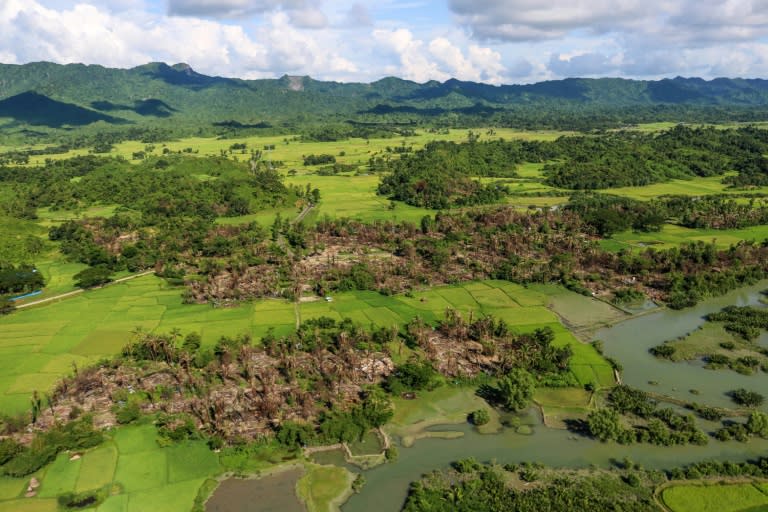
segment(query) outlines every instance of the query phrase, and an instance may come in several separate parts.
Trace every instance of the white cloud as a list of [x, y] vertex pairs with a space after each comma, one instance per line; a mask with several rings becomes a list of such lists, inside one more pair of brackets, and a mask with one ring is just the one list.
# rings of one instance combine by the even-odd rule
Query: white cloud
[[585, 53], [573, 55], [558, 55], [552, 54], [549, 63], [549, 69], [553, 71], [556, 75], [566, 77], [585, 77], [598, 75], [602, 75], [611, 70], [611, 59], [600, 53]]
[[399, 76], [419, 82], [430, 80], [445, 80], [449, 78], [456, 78], [469, 81], [484, 81], [494, 83], [502, 83], [505, 70], [500, 53], [472, 44], [466, 51], [444, 36], [437, 36], [427, 43], [415, 37], [411, 31], [406, 29], [396, 29], [394, 30], [374, 30], [373, 35], [374, 39], [395, 56], [400, 65], [389, 69]]
[[152, 61], [187, 62], [201, 73], [245, 77], [270, 77], [290, 73], [343, 81], [373, 81], [385, 75], [395, 75], [421, 82], [451, 78], [496, 83], [527, 82], [571, 76], [622, 76], [645, 78], [669, 76], [761, 76], [768, 73], [768, 0], [549, 0], [432, 0], [433, 4], [419, 0], [23, 0], [0, 0], [0, 62], [19, 63], [39, 60], [92, 63], [125, 68]]
[[427, 53], [423, 41], [414, 38], [410, 30], [404, 29], [394, 30], [374, 30], [373, 35], [374, 39], [397, 56], [400, 63], [399, 68], [389, 67], [390, 70], [398, 70], [398, 76], [419, 82], [424, 82], [431, 79], [444, 80], [449, 79], [450, 75], [440, 70], [435, 62], [431, 62], [427, 57]]
[[622, 26], [631, 26], [648, 17], [649, 5], [659, 0], [552, 0], [545, 2], [537, 0], [449, 0], [450, 7], [457, 15], [461, 24], [469, 27], [477, 38], [485, 40], [524, 41], [562, 37], [571, 30], [582, 29], [597, 33], [608, 32]]

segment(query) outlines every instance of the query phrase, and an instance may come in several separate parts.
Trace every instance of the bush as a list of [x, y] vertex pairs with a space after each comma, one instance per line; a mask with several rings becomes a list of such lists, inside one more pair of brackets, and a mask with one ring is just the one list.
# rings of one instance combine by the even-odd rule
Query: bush
[[96, 266], [87, 268], [73, 276], [76, 286], [80, 288], [91, 288], [105, 284], [111, 281], [111, 276], [112, 272], [105, 266]]
[[425, 360], [421, 362], [415, 361], [410, 361], [399, 366], [395, 370], [388, 378], [386, 382], [386, 389], [395, 395], [406, 391], [417, 391], [429, 388], [437, 374], [434, 368], [430, 362]]
[[80, 493], [66, 493], [59, 496], [57, 501], [60, 506], [66, 509], [74, 509], [93, 508], [100, 504], [105, 498], [104, 493], [99, 491], [88, 491]]
[[669, 359], [675, 354], [676, 350], [674, 346], [667, 344], [664, 344], [650, 348], [649, 352], [656, 357], [661, 358]]
[[476, 426], [481, 426], [487, 424], [490, 420], [490, 415], [486, 409], [479, 409], [470, 413], [469, 418], [470, 422]]
[[131, 401], [122, 406], [116, 406], [115, 415], [116, 419], [119, 424], [128, 424], [137, 420], [140, 416], [141, 410], [137, 401]]
[[733, 401], [738, 404], [747, 407], [760, 407], [764, 402], [764, 396], [759, 393], [741, 388], [731, 392], [730, 395]]
[[362, 489], [366, 482], [366, 480], [363, 474], [358, 474], [352, 484], [352, 491], [355, 493], [359, 493]]

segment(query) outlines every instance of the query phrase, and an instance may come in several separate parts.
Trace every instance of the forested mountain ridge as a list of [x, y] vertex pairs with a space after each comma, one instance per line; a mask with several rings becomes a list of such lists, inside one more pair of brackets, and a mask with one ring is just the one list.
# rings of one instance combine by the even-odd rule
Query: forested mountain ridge
[[[130, 69], [111, 69], [96, 65], [70, 64], [66, 65], [38, 62], [21, 65], [0, 65], [0, 118], [6, 119], [5, 128], [22, 124], [52, 127], [77, 126], [101, 120], [109, 124], [161, 124], [164, 119], [198, 124], [231, 121], [245, 124], [288, 119], [307, 121], [323, 119], [354, 120], [361, 122], [402, 121], [450, 114], [454, 116], [490, 116], [545, 107], [558, 111], [598, 111], [646, 108], [727, 108], [768, 107], [768, 80], [719, 78], [708, 81], [698, 78], [681, 78], [647, 81], [612, 78], [589, 79], [574, 78], [523, 85], [492, 85], [451, 79], [445, 82], [430, 81], [422, 84], [391, 77], [368, 84], [325, 82], [305, 77], [284, 76], [278, 79], [247, 80], [207, 76], [196, 72], [186, 64], [151, 63]], [[51, 118], [38, 114], [49, 110], [53, 111]]]

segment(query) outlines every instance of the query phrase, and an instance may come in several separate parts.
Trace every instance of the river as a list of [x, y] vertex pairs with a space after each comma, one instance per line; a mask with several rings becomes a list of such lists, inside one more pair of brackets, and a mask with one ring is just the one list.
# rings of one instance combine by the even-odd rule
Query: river
[[[361, 493], [352, 496], [342, 508], [343, 512], [362, 512], [370, 510], [373, 503], [378, 512], [398, 512], [406, 497], [409, 484], [430, 471], [446, 467], [453, 461], [471, 456], [481, 461], [497, 460], [502, 463], [533, 461], [556, 467], [585, 467], [593, 464], [605, 467], [626, 457], [649, 468], [669, 468], [707, 459], [744, 460], [768, 453], [768, 440], [754, 439], [747, 443], [711, 441], [705, 446], [659, 447], [645, 444], [624, 446], [613, 443], [604, 444], [576, 436], [566, 431], [546, 428], [538, 422], [532, 435], [520, 435], [509, 429], [494, 435], [480, 435], [470, 425], [446, 426], [442, 430], [461, 430], [465, 435], [458, 440], [420, 439], [410, 448], [400, 448], [398, 461], [365, 472], [366, 484]], [[768, 389], [768, 373], [746, 376], [727, 370], [715, 371], [704, 369], [701, 364], [675, 363], [657, 359], [648, 353], [649, 348], [692, 331], [704, 322], [703, 316], [729, 305], [759, 305], [760, 292], [768, 287], [768, 280], [756, 285], [741, 289], [682, 311], [662, 310], [631, 319], [598, 332], [595, 339], [603, 339], [605, 354], [618, 360], [624, 367], [622, 378], [625, 383], [638, 388], [715, 406], [733, 407], [725, 392], [741, 387], [758, 391]], [[716, 426], [699, 421], [703, 429]], [[700, 395], [691, 395], [690, 389], [699, 389]], [[659, 382], [653, 386], [649, 381]]]

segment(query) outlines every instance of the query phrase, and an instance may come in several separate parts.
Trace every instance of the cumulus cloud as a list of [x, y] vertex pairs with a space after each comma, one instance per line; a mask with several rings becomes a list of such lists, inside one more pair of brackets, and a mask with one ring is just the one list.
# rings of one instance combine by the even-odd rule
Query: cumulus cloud
[[285, 73], [309, 74], [326, 78], [351, 78], [359, 70], [355, 64], [331, 48], [336, 44], [329, 36], [319, 37], [312, 31], [306, 32], [297, 26], [288, 13], [279, 11], [267, 16], [265, 23], [251, 34], [241, 25], [226, 24], [213, 20], [189, 17], [158, 17], [145, 13], [130, 18], [120, 16], [87, 4], [79, 4], [70, 9], [58, 10], [45, 7], [36, 0], [6, 0], [0, 7], [0, 59], [4, 62], [26, 62], [44, 60], [62, 63], [83, 62], [118, 67], [131, 67], [152, 61], [187, 62], [200, 72], [217, 75], [250, 77], [273, 76]]
[[[460, 25], [466, 28], [474, 39], [513, 47], [517, 45], [538, 45], [539, 49], [548, 48], [549, 61], [541, 61], [551, 78], [567, 76], [601, 76], [620, 73], [631, 76], [648, 77], [680, 74], [714, 76], [723, 72], [761, 74], [767, 70], [761, 52], [762, 40], [768, 37], [768, 0], [552, 0], [545, 2], [534, 0], [449, 0], [449, 6]], [[611, 48], [593, 49], [609, 39]], [[575, 41], [576, 47], [567, 47]]]
[[375, 30], [372, 35], [378, 43], [396, 57], [400, 65], [391, 67], [390, 71], [400, 76], [419, 82], [435, 79], [442, 80], [457, 78], [462, 80], [501, 83], [506, 69], [502, 62], [502, 55], [489, 48], [472, 45], [465, 51], [446, 37], [437, 37], [426, 43], [407, 29], [396, 29], [394, 30]]
[[636, 24], [639, 19], [645, 19], [649, 11], [648, 1], [638, 0], [552, 0], [545, 2], [537, 0], [449, 0], [449, 6], [458, 17], [460, 23], [470, 29], [475, 37], [485, 40], [526, 41], [562, 37], [571, 30], [582, 29], [597, 33], [608, 32], [622, 26], [631, 26]]
[[585, 53], [583, 54], [569, 56], [552, 54], [549, 63], [549, 69], [559, 76], [570, 77], [579, 77], [601, 75], [610, 70], [610, 59], [605, 55], [598, 53]]

